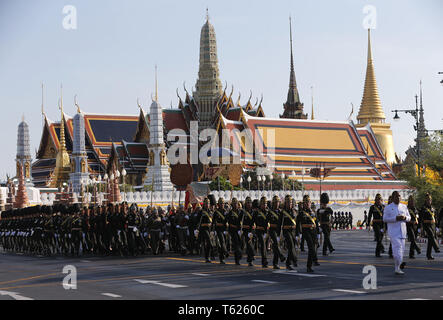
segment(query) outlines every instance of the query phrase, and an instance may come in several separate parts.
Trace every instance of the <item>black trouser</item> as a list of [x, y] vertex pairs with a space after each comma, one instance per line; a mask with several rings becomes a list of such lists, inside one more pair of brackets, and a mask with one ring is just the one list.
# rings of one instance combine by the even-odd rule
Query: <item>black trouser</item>
[[245, 245], [246, 245], [247, 261], [247, 262], [251, 262], [254, 260], [255, 252], [254, 247], [253, 238], [250, 239], [248, 236], [249, 232], [253, 232], [249, 230], [243, 230], [242, 236], [242, 240]]
[[150, 239], [152, 251], [154, 255], [157, 255], [159, 250], [160, 234], [160, 230], [150, 230]]
[[237, 229], [232, 228], [229, 231], [231, 238], [232, 245], [232, 249], [234, 252], [234, 257], [236, 262], [239, 262], [242, 257], [241, 246], [241, 240]]
[[216, 233], [218, 241], [218, 245], [219, 259], [221, 261], [223, 261], [228, 253], [227, 251], [226, 244], [226, 240], [224, 232], [225, 232], [225, 228], [216, 228]]
[[199, 236], [201, 243], [203, 247], [205, 259], [209, 260], [208, 259], [212, 249], [212, 247], [209, 230], [204, 229], [199, 231]]
[[272, 241], [273, 259], [273, 265], [277, 265], [278, 263], [278, 259], [284, 256], [283, 255], [281, 252], [277, 238], [278, 236], [277, 231], [273, 229], [269, 229], [269, 234], [270, 238]]
[[80, 248], [80, 244], [82, 240], [82, 231], [80, 230], [73, 230], [71, 233], [74, 252], [77, 255], [79, 255]]
[[416, 230], [414, 225], [408, 223], [407, 226], [407, 232], [408, 238], [410, 242], [410, 247], [409, 256], [412, 257], [414, 256], [415, 251], [417, 251], [417, 253], [420, 253], [420, 249], [416, 241]]
[[294, 234], [293, 230], [288, 229], [284, 229], [283, 232], [283, 236], [284, 236], [288, 254], [286, 261], [286, 265], [289, 266], [292, 262], [295, 266], [297, 264], [297, 260], [294, 242], [295, 244]]
[[326, 254], [328, 249], [331, 253], [333, 250], [334, 249], [330, 240], [330, 236], [331, 230], [330, 226], [327, 225], [323, 225], [321, 226], [324, 237], [323, 244], [323, 254]]
[[423, 226], [424, 229], [427, 237], [427, 256], [428, 258], [432, 256], [432, 249], [433, 247], [436, 252], [439, 251], [439, 247], [436, 240], [435, 233], [435, 225], [430, 225], [428, 224]]
[[304, 251], [304, 247], [305, 239], [302, 233], [300, 245], [300, 250], [303, 251]]
[[258, 245], [258, 248], [260, 252], [262, 259], [262, 265], [264, 266], [268, 264], [267, 259], [267, 253], [266, 246], [264, 238], [265, 233], [264, 230], [260, 230], [256, 229], [255, 233]]
[[177, 232], [178, 247], [181, 254], [186, 254], [187, 246], [187, 240], [186, 242], [188, 229], [187, 227], [185, 228], [177, 228], [176, 232]]
[[303, 237], [304, 237], [308, 247], [308, 251], [307, 268], [311, 268], [312, 267], [312, 263], [317, 261], [316, 246], [316, 234], [314, 229], [307, 228], [303, 228], [302, 231]]
[[189, 228], [190, 238], [190, 253], [193, 254], [195, 250], [196, 251], [198, 255], [199, 252], [198, 243], [198, 239], [196, 238], [194, 233], [195, 231], [195, 229], [191, 228]]
[[382, 226], [382, 225], [377, 224], [373, 224], [373, 228], [375, 237], [377, 243], [375, 252], [376, 256], [380, 255], [381, 251], [384, 251], [384, 247], [382, 243], [383, 239], [384, 233], [381, 232]]

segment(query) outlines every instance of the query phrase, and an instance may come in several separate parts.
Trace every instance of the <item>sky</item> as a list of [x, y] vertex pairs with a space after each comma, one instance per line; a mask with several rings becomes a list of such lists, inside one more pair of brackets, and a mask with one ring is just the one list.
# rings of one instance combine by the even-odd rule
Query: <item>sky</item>
[[[220, 75], [223, 84], [227, 83], [229, 93], [233, 85], [235, 101], [240, 91], [244, 105], [252, 90], [252, 103], [263, 94], [263, 106], [266, 116], [275, 117], [282, 113], [288, 89], [290, 57], [289, 38], [289, 16], [292, 17], [295, 68], [298, 88], [307, 113], [311, 113], [311, 86], [314, 93], [314, 113], [317, 120], [346, 121], [351, 111], [351, 102], [355, 107], [353, 118], [355, 122], [362, 97], [367, 58], [367, 31], [362, 24], [369, 13], [363, 11], [365, 6], [372, 5], [376, 10], [376, 26], [371, 32], [374, 63], [380, 97], [387, 119], [392, 125], [395, 152], [403, 157], [407, 148], [414, 143], [414, 118], [402, 113], [400, 121], [394, 123], [392, 109], [415, 109], [415, 96], [419, 91], [419, 80], [423, 81], [423, 102], [427, 129], [443, 129], [443, 87], [440, 83], [443, 77], [437, 73], [443, 71], [443, 0], [414, 1], [410, 0], [337, 0], [292, 1], [236, 0], [151, 1], [83, 0], [0, 0], [0, 121], [1, 135], [0, 179], [14, 174], [17, 136], [17, 127], [23, 115], [30, 128], [32, 156], [39, 147], [42, 129], [41, 106], [42, 102], [41, 83], [44, 82], [44, 109], [49, 119], [59, 121], [60, 115], [57, 105], [62, 83], [65, 113], [75, 115], [74, 94], [84, 112], [138, 115], [137, 98], [148, 111], [155, 83], [154, 70], [158, 65], [159, 101], [164, 108], [177, 107], [176, 89], [184, 97], [183, 84], [190, 91], [197, 81], [200, 33], [206, 18], [206, 7], [216, 32]], [[65, 29], [63, 22], [69, 14], [62, 10], [67, 4], [76, 7], [77, 29]]]

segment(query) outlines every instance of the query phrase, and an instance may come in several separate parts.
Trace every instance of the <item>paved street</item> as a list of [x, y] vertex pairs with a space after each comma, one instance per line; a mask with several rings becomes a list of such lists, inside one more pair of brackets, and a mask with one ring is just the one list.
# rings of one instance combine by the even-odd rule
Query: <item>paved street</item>
[[[413, 261], [405, 257], [407, 264], [404, 277], [394, 275], [393, 261], [385, 254], [380, 258], [375, 258], [374, 249], [373, 234], [363, 230], [355, 231], [333, 231], [332, 240], [337, 252], [326, 257], [319, 255], [320, 267], [314, 267], [315, 274], [306, 274], [306, 252], [301, 253], [299, 260], [297, 271], [287, 271], [281, 263], [282, 270], [262, 269], [260, 265], [260, 258], [256, 259], [257, 266], [248, 268], [244, 257], [242, 267], [235, 266], [231, 257], [224, 266], [217, 263], [205, 264], [203, 257], [171, 254], [162, 256], [147, 256], [134, 258], [94, 257], [67, 258], [61, 257], [37, 257], [5, 253], [1, 253], [0, 266], [0, 300], [51, 299], [182, 299], [186, 300], [239, 299], [264, 300], [277, 299], [285, 300], [296, 299], [443, 299], [443, 254], [435, 254], [436, 260], [427, 261], [424, 252]], [[375, 265], [377, 270], [377, 290], [363, 290], [362, 281], [365, 276], [362, 272], [364, 265]], [[62, 272], [65, 265], [72, 265], [76, 267], [78, 275], [77, 289], [65, 290], [62, 285], [63, 278], [67, 275]], [[425, 244], [421, 244], [422, 251], [425, 252]]]

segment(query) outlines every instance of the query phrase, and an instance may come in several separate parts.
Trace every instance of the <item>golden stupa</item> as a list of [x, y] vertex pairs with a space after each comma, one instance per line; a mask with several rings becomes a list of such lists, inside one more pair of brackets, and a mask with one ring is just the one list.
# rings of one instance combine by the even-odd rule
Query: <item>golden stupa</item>
[[71, 173], [70, 158], [66, 148], [65, 135], [64, 117], [63, 106], [63, 96], [61, 93], [60, 106], [61, 112], [60, 135], [60, 145], [59, 150], [57, 154], [56, 161], [56, 166], [51, 180], [50, 187], [55, 188], [61, 188], [64, 182], [67, 182], [69, 179], [69, 174]]
[[372, 53], [370, 33], [370, 29], [368, 29], [368, 57], [366, 74], [363, 97], [357, 118], [358, 122], [357, 127], [363, 127], [370, 123], [372, 129], [388, 163], [391, 164], [395, 161], [395, 155], [393, 143], [392, 131], [390, 127], [390, 123], [385, 123], [386, 117], [382, 107], [378, 92], [373, 62]]

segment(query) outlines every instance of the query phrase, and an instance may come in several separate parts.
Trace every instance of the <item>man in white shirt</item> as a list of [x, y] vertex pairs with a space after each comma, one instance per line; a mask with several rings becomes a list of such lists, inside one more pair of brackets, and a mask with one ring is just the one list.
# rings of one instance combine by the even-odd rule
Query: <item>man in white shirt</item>
[[391, 240], [393, 253], [395, 264], [395, 274], [399, 275], [403, 275], [405, 273], [402, 270], [406, 264], [403, 260], [403, 255], [405, 247], [405, 240], [407, 237], [407, 229], [406, 222], [409, 222], [411, 219], [406, 205], [400, 203], [400, 195], [397, 190], [392, 193], [392, 203], [386, 206], [384, 210], [383, 219], [388, 225], [388, 233]]

